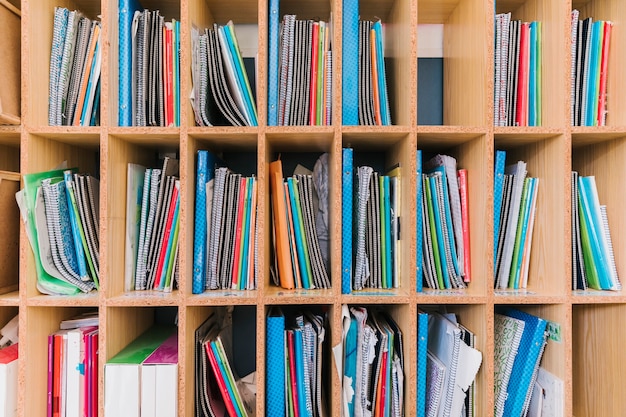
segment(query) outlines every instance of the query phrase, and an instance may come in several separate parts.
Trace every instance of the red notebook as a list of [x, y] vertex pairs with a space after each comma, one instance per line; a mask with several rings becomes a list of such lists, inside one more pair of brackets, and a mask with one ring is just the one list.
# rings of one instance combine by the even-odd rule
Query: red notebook
[[520, 51], [518, 77], [517, 97], [516, 118], [516, 125], [521, 126], [528, 126], [528, 120], [529, 70], [529, 49], [530, 45], [529, 38], [529, 23], [522, 23], [520, 31]]
[[469, 208], [467, 169], [460, 169], [458, 172], [458, 179], [460, 196], [461, 210], [462, 229], [464, 249], [464, 282], [471, 282], [471, 267], [470, 244]]
[[609, 49], [611, 30], [614, 23], [607, 21], [604, 24], [604, 32], [602, 49], [601, 54], [600, 80], [598, 104], [597, 122], [598, 126], [606, 126], [606, 113], [605, 109], [606, 103], [606, 93], [607, 77], [608, 67]]

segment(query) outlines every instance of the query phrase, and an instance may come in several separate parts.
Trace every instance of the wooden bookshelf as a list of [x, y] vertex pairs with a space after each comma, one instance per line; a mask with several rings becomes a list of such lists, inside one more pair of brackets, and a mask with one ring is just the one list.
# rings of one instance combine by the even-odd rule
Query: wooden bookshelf
[[[341, 126], [341, 22], [342, 0], [281, 0], [281, 15], [294, 12], [301, 18], [333, 19], [333, 124], [329, 126], [267, 126], [267, 0], [143, 0], [142, 6], [181, 21], [181, 126], [176, 128], [118, 127], [118, 0], [21, 0], [21, 126], [0, 126], [0, 170], [24, 174], [50, 170], [63, 161], [100, 177], [101, 291], [75, 297], [45, 296], [38, 292], [34, 258], [22, 224], [0, 229], [0, 239], [19, 241], [19, 253], [9, 259], [10, 268], [0, 270], [0, 328], [19, 311], [20, 319], [19, 415], [25, 417], [46, 415], [47, 335], [58, 329], [59, 321], [84, 311], [100, 311], [100, 416], [104, 415], [104, 363], [155, 321], [160, 311], [177, 311], [179, 327], [179, 416], [194, 416], [194, 331], [214, 309], [236, 306], [246, 313], [253, 331], [245, 335], [256, 342], [257, 416], [265, 415], [265, 334], [265, 317], [270, 306], [321, 308], [328, 312], [328, 342], [332, 347], [342, 342], [341, 305], [378, 305], [390, 312], [405, 334], [405, 416], [416, 416], [416, 395], [417, 309], [437, 306], [458, 314], [459, 321], [475, 333], [483, 361], [475, 383], [475, 416], [490, 416], [494, 407], [494, 314], [498, 306], [512, 306], [559, 324], [561, 340], [549, 342], [541, 365], [564, 380], [564, 416], [612, 417], [624, 412], [626, 399], [615, 394], [613, 387], [622, 387], [626, 364], [623, 350], [626, 340], [621, 324], [626, 317], [626, 292], [571, 291], [571, 169], [596, 177], [600, 199], [607, 207], [618, 273], [626, 276], [626, 205], [621, 178], [626, 176], [626, 102], [618, 99], [626, 93], [626, 79], [620, 72], [626, 32], [619, 29], [626, 21], [626, 3], [622, 0], [486, 0], [361, 0], [361, 18], [380, 17], [385, 26], [392, 127]], [[194, 225], [195, 154], [203, 148], [230, 158], [245, 158], [247, 173], [257, 176], [261, 225], [258, 289], [254, 291], [219, 291], [193, 295], [191, 289]], [[372, 158], [384, 168], [399, 163], [402, 168], [402, 243], [401, 286], [393, 291], [365, 291], [341, 295], [341, 148], [352, 146], [356, 158]], [[268, 166], [279, 154], [288, 162], [306, 161], [329, 152], [331, 290], [291, 291], [273, 286], [270, 276], [271, 219]], [[426, 155], [445, 153], [456, 156], [459, 166], [469, 172], [472, 281], [467, 290], [416, 292], [415, 191], [415, 156], [418, 148]], [[178, 289], [171, 293], [124, 291], [125, 209], [127, 163], [153, 164], [163, 154], [176, 154], [180, 161], [181, 198], [180, 261], [181, 278]], [[229, 21], [259, 26], [256, 90], [259, 127], [196, 127], [188, 98], [191, 90], [191, 28]], [[54, 6], [81, 10], [92, 19], [101, 15], [103, 43], [101, 122], [100, 127], [47, 127], [49, 64]], [[494, 9], [499, 13], [511, 11], [514, 19], [543, 21], [542, 127], [493, 127]], [[530, 176], [541, 178], [527, 291], [493, 291], [493, 176], [494, 152], [505, 148], [508, 160], [525, 159]], [[580, 16], [615, 21], [610, 54], [607, 127], [570, 127], [569, 61], [570, 11], [580, 9]], [[443, 24], [443, 126], [417, 126], [417, 24]], [[341, 381], [328, 354], [329, 379], [326, 385], [328, 416], [341, 414]]]

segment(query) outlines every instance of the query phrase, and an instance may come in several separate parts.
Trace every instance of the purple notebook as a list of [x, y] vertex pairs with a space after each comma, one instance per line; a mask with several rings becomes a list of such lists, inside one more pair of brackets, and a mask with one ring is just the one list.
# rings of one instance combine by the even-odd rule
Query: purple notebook
[[148, 357], [143, 363], [143, 365], [156, 364], [178, 364], [178, 335], [176, 331], [167, 339], [155, 350]]

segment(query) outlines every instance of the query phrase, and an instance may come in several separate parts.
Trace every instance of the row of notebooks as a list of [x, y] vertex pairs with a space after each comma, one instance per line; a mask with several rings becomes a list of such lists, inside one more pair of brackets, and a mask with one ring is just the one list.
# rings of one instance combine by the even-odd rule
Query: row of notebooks
[[327, 389], [329, 375], [323, 365], [327, 363], [328, 355], [327, 349], [328, 345], [326, 314], [308, 311], [289, 314], [274, 306], [268, 313], [266, 320], [266, 396], [266, 415], [270, 416], [323, 417], [327, 415], [326, 403], [329, 393]]
[[[330, 24], [323, 21], [303, 20], [297, 19], [295, 15], [283, 15], [280, 27], [279, 39], [271, 38], [279, 45], [269, 45], [279, 48], [278, 62], [270, 62], [270, 77], [269, 83], [278, 83], [271, 86], [269, 100], [273, 98], [272, 92], [277, 89], [278, 93], [275, 102], [267, 103], [274, 108], [269, 108], [270, 125], [330, 125], [332, 110], [332, 52], [330, 48], [330, 40], [332, 36]], [[276, 30], [270, 21], [270, 32]]]
[[482, 363], [482, 353], [475, 348], [476, 336], [458, 321], [456, 314], [434, 311], [430, 312], [418, 311], [417, 370], [417, 417], [475, 417], [474, 394], [474, 381]]
[[370, 166], [354, 167], [353, 156], [353, 149], [344, 147], [342, 157], [343, 170], [342, 182], [342, 293], [349, 293], [353, 290], [362, 290], [366, 288], [398, 288], [400, 284], [400, 213], [401, 167], [395, 166], [384, 175], [377, 172]]
[[119, 108], [118, 117], [120, 126], [180, 126], [180, 21], [166, 21], [158, 10], [152, 11], [143, 9], [136, 0], [119, 1]]
[[368, 415], [375, 417], [391, 416], [398, 417], [404, 414], [405, 371], [403, 337], [400, 329], [392, 317], [384, 311], [353, 306], [353, 307], [344, 306], [342, 310], [343, 322], [343, 381], [342, 404], [343, 415], [350, 417]]
[[89, 175], [79, 173], [74, 168], [49, 171], [24, 175], [24, 188], [15, 195], [22, 214], [30, 244], [34, 254], [37, 274], [37, 289], [44, 294], [68, 295], [80, 292], [86, 293], [99, 288], [99, 180]]
[[191, 100], [197, 126], [258, 126], [257, 113], [254, 95], [248, 77], [232, 21], [225, 25], [214, 24], [212, 29], [206, 29], [201, 35], [196, 28], [192, 28], [192, 73], [193, 89]]
[[506, 151], [497, 150], [496, 157], [494, 179], [494, 287], [500, 289], [510, 288], [518, 289], [527, 287], [535, 213], [537, 204], [538, 186], [539, 179], [527, 177], [526, 163], [522, 161], [506, 166]]
[[495, 21], [495, 38], [494, 120], [496, 126], [540, 126], [542, 119], [541, 111], [542, 71], [542, 22], [523, 22], [519, 20], [511, 20], [511, 13], [496, 14]]
[[605, 126], [607, 114], [607, 94], [606, 90], [610, 41], [613, 23], [609, 21], [595, 20], [590, 17], [583, 19], [579, 19], [579, 11], [574, 9], [571, 14], [571, 72], [570, 76], [571, 92], [571, 125], [576, 126]]
[[104, 369], [104, 416], [141, 417], [172, 416], [178, 415], [178, 336], [177, 327], [170, 325], [153, 325], [106, 362]]
[[286, 289], [300, 288], [304, 289], [323, 288], [330, 288], [328, 241], [328, 223], [324, 213], [328, 213], [328, 155], [324, 154], [317, 160], [313, 173], [300, 165], [291, 177], [285, 179], [283, 175], [282, 161], [279, 159], [270, 163], [269, 169], [273, 230], [274, 266], [271, 272], [275, 284]]
[[83, 416], [92, 417], [98, 416], [98, 349], [99, 331], [97, 326], [87, 326], [75, 327], [71, 325], [64, 325], [61, 330], [54, 332], [48, 336], [48, 365], [47, 392], [47, 417], [54, 417], [58, 416], [75, 417]]
[[384, 51], [383, 26], [380, 20], [372, 21], [360, 20], [359, 5], [359, 0], [343, 0], [342, 9], [342, 121], [343, 125], [391, 125], [391, 120], [385, 68]]
[[471, 279], [469, 220], [468, 177], [466, 169], [457, 169], [457, 162], [453, 156], [438, 154], [423, 164], [421, 160], [422, 154], [418, 149], [417, 158], [417, 214], [418, 262], [421, 267], [418, 271], [418, 291], [421, 284], [437, 290], [465, 288]]
[[18, 388], [18, 354], [19, 347], [18, 326], [19, 316], [14, 316], [0, 331], [0, 417], [17, 417], [18, 407], [17, 409]]
[[[530, 415], [537, 416], [545, 415], [559, 416], [554, 409], [560, 402], [562, 411], [563, 397], [562, 380], [560, 394], [555, 396], [553, 391], [548, 397], [544, 396], [546, 388], [556, 382], [556, 378], [544, 370], [538, 388], [536, 383], [542, 357], [548, 341], [548, 322], [541, 318], [516, 309], [508, 308], [502, 308], [495, 313], [494, 365], [494, 417], [521, 417]], [[545, 408], [552, 410], [543, 414], [544, 405], [545, 401]], [[549, 380], [553, 381], [548, 385]]]
[[209, 290], [222, 289], [251, 290], [256, 289], [257, 267], [258, 254], [257, 193], [258, 182], [255, 176], [247, 177], [233, 172], [226, 167], [222, 167], [216, 155], [208, 151], [200, 150], [197, 154], [196, 185], [195, 198], [194, 261], [192, 293], [196, 294]]
[[596, 183], [594, 176], [580, 176], [577, 171], [573, 171], [571, 184], [572, 194], [572, 258], [573, 262], [572, 269], [572, 288], [582, 290], [589, 288], [600, 290], [621, 290], [621, 285], [617, 272], [608, 221], [606, 205], [600, 204]]
[[169, 157], [165, 157], [161, 168], [147, 168], [138, 164], [128, 163], [126, 207], [125, 264], [125, 291], [138, 290], [156, 290], [170, 292], [178, 278], [178, 239], [180, 220], [180, 183], [178, 177], [179, 165], [178, 160]]
[[53, 31], [50, 62], [48, 121], [51, 126], [67, 125], [72, 126], [94, 126], [99, 124], [100, 78], [102, 57], [102, 46], [100, 41], [101, 23], [86, 17], [79, 11], [70, 11], [66, 8], [56, 7], [54, 12]]
[[195, 335], [194, 357], [195, 363], [195, 416], [219, 416], [246, 417], [255, 415], [255, 394], [247, 387], [245, 378], [239, 378], [233, 367], [232, 344], [232, 310], [221, 311], [216, 309], [196, 330]]

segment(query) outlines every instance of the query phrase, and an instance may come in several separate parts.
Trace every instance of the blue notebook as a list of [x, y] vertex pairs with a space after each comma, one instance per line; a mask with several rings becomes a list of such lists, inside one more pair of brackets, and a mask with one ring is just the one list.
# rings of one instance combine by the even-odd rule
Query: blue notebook
[[285, 376], [285, 318], [279, 308], [272, 308], [269, 312], [266, 321], [266, 382], [265, 386], [272, 388], [266, 390], [266, 402], [265, 407], [267, 416], [285, 416]]
[[119, 126], [132, 126], [132, 44], [131, 27], [134, 13], [142, 8], [137, 0], [119, 0], [119, 72], [118, 77], [119, 99], [118, 120]]
[[495, 157], [494, 184], [494, 252], [493, 257], [495, 271], [496, 264], [497, 250], [500, 222], [503, 193], [504, 172], [505, 166], [506, 152], [501, 150], [497, 150]]
[[416, 160], [416, 228], [416, 287], [417, 292], [422, 292], [423, 288], [423, 257], [422, 248], [423, 230], [422, 226], [424, 214], [422, 208], [422, 186], [423, 182], [422, 177], [422, 151], [417, 149]]
[[505, 308], [498, 313], [524, 321], [525, 325], [518, 351], [518, 355], [516, 355], [511, 374], [507, 388], [507, 397], [504, 408], [504, 415], [510, 417], [525, 416], [528, 408], [539, 365], [547, 340], [547, 321], [522, 311]]
[[359, 40], [359, 4], [358, 0], [343, 0], [342, 5], [342, 32], [343, 36], [342, 43], [342, 124], [347, 126], [354, 125], [358, 125], [358, 99], [359, 95], [358, 86]]
[[379, 95], [381, 120], [381, 124], [384, 126], [391, 125], [391, 121], [388, 96], [383, 47], [383, 38], [382, 25], [380, 20], [378, 20], [372, 24], [372, 30], [374, 30], [376, 34], [376, 54], [379, 90]]
[[217, 158], [213, 153], [200, 149], [197, 153], [196, 182], [194, 234], [194, 259], [193, 270], [192, 293], [197, 294], [204, 292], [205, 287], [206, 267], [207, 232], [206, 211], [207, 200], [206, 189], [206, 184], [214, 178]]
[[345, 147], [342, 151], [342, 294], [351, 294], [352, 268], [352, 222], [353, 184], [353, 149]]
[[387, 285], [383, 288], [392, 288], [394, 280], [392, 275], [393, 267], [392, 247], [391, 238], [391, 220], [390, 197], [390, 193], [389, 184], [390, 186], [389, 176], [381, 176], [383, 203], [383, 213], [381, 216], [381, 221], [385, 222], [385, 233], [384, 237], [385, 241], [385, 251], [384, 258], [386, 261], [384, 265], [385, 269], [385, 274], [387, 278]]
[[428, 314], [423, 312], [418, 312], [417, 355], [417, 417], [424, 417], [426, 409], [426, 386], [427, 364], [428, 332]]
[[267, 126], [278, 126], [278, 100], [279, 82], [278, 78], [279, 66], [279, 24], [280, 20], [279, 9], [279, 0], [269, 0], [268, 23], [268, 83], [267, 87], [268, 91], [268, 103]]

